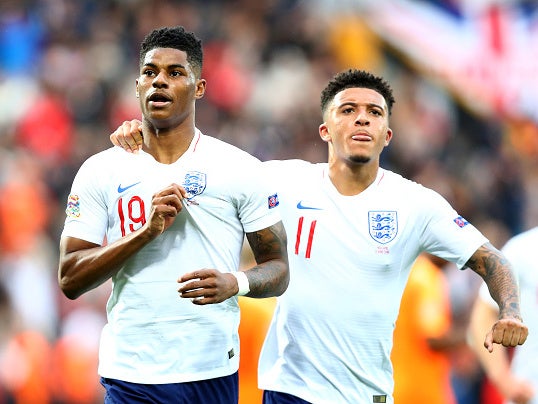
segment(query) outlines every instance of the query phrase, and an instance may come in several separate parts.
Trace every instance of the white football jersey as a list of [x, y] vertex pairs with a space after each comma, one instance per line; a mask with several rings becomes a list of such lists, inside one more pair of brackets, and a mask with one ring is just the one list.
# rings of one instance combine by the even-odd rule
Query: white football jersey
[[[534, 359], [538, 356], [538, 337], [535, 330], [538, 330], [538, 252], [536, 248], [538, 244], [538, 226], [511, 238], [502, 249], [503, 252], [512, 265], [518, 279], [520, 290], [520, 304], [522, 317], [530, 332], [524, 344], [515, 348], [511, 364], [512, 372], [519, 377], [532, 383], [537, 395], [527, 404], [538, 404], [538, 361]], [[490, 296], [487, 286], [484, 282], [479, 291], [481, 298], [497, 309], [497, 304]]]
[[487, 239], [461, 216], [437, 193], [380, 167], [376, 180], [357, 196], [342, 196], [327, 176], [328, 164], [313, 164], [298, 160], [265, 162], [264, 167], [280, 181], [279, 192], [283, 221], [287, 232], [290, 269], [290, 283], [286, 292], [280, 297], [261, 353], [259, 367], [259, 388], [292, 394], [313, 403], [393, 403], [393, 373], [390, 357], [394, 327], [402, 295], [412, 264], [420, 253], [425, 251], [452, 261], [462, 268], [470, 257]]
[[245, 232], [252, 232], [271, 226], [280, 220], [276, 191], [261, 179], [259, 160], [235, 147], [197, 131], [189, 148], [174, 164], [162, 164], [146, 153], [130, 154], [120, 148], [114, 147], [90, 157], [76, 175], [68, 201], [67, 214], [63, 235], [83, 239], [100, 245], [105, 238], [111, 243], [140, 228], [149, 217], [153, 194], [174, 182], [185, 187], [189, 195], [172, 226], [130, 258], [112, 279], [113, 289], [107, 304], [108, 322], [102, 331], [98, 371], [101, 376], [139, 383], [153, 384], [192, 381], [229, 375], [238, 370], [239, 347], [238, 336], [239, 310], [236, 296], [218, 304], [199, 306], [179, 297], [177, 280], [182, 274], [205, 268], [215, 268], [222, 272], [237, 272]]

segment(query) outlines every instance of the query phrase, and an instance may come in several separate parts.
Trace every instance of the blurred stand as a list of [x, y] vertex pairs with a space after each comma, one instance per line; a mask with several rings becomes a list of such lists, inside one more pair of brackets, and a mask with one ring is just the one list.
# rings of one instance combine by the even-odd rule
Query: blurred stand
[[[449, 86], [435, 71], [392, 41], [386, 23], [405, 16], [388, 10], [377, 24], [365, 4], [375, 4], [380, 12], [390, 1], [368, 2], [361, 0], [202, 0], [4, 0], [0, 2], [0, 280], [7, 292], [12, 322], [0, 322], [0, 332], [3, 336], [0, 402], [31, 402], [69, 404], [100, 402], [95, 352], [109, 288], [105, 286], [74, 302], [61, 297], [57, 286], [57, 246], [70, 184], [83, 159], [110, 146], [108, 135], [124, 120], [140, 116], [135, 94], [136, 65], [138, 44], [145, 32], [162, 25], [182, 25], [200, 34], [204, 41], [207, 62], [203, 69], [209, 88], [196, 113], [201, 130], [247, 150], [262, 159], [302, 158], [316, 162], [326, 160], [326, 148], [317, 133], [320, 122], [319, 93], [326, 80], [336, 72], [351, 67], [371, 70], [386, 77], [393, 86], [398, 100], [391, 122], [395, 135], [391, 147], [382, 157], [382, 165], [440, 190], [471, 223], [497, 221], [512, 235], [538, 223], [538, 166], [538, 133], [536, 115], [507, 114], [508, 110], [471, 108], [465, 85]], [[258, 351], [274, 302], [268, 301], [255, 308], [250, 299], [240, 299], [244, 307], [242, 325], [242, 380], [253, 389]], [[467, 1], [411, 1], [417, 7], [433, 6], [464, 23], [493, 2], [481, 1], [482, 7], [470, 7]], [[536, 16], [536, 6], [532, 2], [510, 1], [499, 12], [500, 34], [525, 27], [517, 24], [502, 25], [515, 16]], [[522, 76], [509, 73], [515, 63], [502, 62], [506, 70], [498, 75], [501, 91], [497, 95], [516, 94], [514, 84]], [[431, 42], [443, 41], [460, 46], [464, 42], [452, 39], [440, 23], [432, 33], [421, 36]], [[525, 103], [521, 111], [537, 111], [531, 79], [517, 100]], [[451, 60], [445, 66], [460, 66], [448, 45], [436, 47]], [[39, 401], [22, 401], [23, 390], [42, 395]], [[475, 292], [471, 288], [461, 288], [463, 303]], [[256, 388], [250, 396], [242, 383], [241, 397], [260, 397]], [[63, 381], [54, 376], [57, 372], [71, 375]], [[407, 24], [407, 28], [426, 28], [427, 24]], [[465, 310], [454, 310], [453, 317], [465, 316]], [[537, 36], [529, 35], [524, 41], [535, 41]], [[473, 101], [476, 108], [487, 103]], [[417, 44], [408, 37], [407, 45]], [[445, 59], [430, 57], [431, 62]]]

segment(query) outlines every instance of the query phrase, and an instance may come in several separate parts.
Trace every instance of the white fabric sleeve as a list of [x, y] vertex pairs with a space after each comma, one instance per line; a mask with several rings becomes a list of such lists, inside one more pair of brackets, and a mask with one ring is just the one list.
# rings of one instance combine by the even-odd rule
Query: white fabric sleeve
[[423, 203], [427, 203], [423, 210], [429, 214], [426, 220], [424, 233], [421, 235], [423, 244], [428, 252], [432, 254], [443, 258], [455, 263], [458, 268], [462, 269], [471, 256], [479, 247], [488, 242], [488, 240], [483, 234], [464, 218], [456, 212], [452, 206], [437, 192], [425, 188], [422, 200]]
[[276, 223], [281, 220], [280, 205], [278, 197], [278, 193], [274, 178], [267, 174], [267, 170], [263, 169], [261, 163], [258, 162], [248, 166], [244, 166], [243, 170], [247, 170], [247, 175], [243, 175], [243, 191], [238, 202], [238, 208], [239, 216], [244, 228], [245, 232], [252, 232], [266, 228]]
[[102, 244], [106, 234], [108, 219], [107, 208], [99, 191], [97, 185], [100, 176], [100, 172], [95, 158], [89, 158], [81, 167], [75, 177], [68, 197], [66, 209], [66, 218], [63, 231], [61, 236], [67, 236], [74, 237], [98, 244]]

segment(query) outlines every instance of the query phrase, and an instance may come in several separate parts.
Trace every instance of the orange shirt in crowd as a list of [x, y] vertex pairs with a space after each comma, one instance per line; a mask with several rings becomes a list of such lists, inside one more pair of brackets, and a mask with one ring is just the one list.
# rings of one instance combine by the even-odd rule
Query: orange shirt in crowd
[[261, 348], [271, 320], [276, 303], [276, 298], [255, 299], [251, 298], [239, 297], [239, 302], [241, 313], [241, 320], [239, 328], [240, 342], [239, 392], [239, 404], [253, 404], [262, 402], [262, 391], [258, 389], [257, 382], [257, 376], [258, 360]]
[[418, 403], [439, 404], [455, 404], [456, 400], [450, 384], [450, 372], [451, 368], [450, 357], [446, 352], [433, 350], [428, 346], [427, 338], [440, 338], [449, 330], [451, 323], [451, 317], [448, 285], [442, 270], [426, 257], [421, 256], [416, 261], [411, 271], [409, 280], [404, 292], [394, 334], [394, 344], [391, 357], [394, 368], [395, 389], [394, 394], [395, 402], [399, 404], [414, 404]]

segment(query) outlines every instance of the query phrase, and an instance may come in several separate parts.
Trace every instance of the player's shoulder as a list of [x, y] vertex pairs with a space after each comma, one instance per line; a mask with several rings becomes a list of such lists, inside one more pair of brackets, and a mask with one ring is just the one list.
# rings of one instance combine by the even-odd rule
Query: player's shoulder
[[379, 168], [379, 171], [377, 180], [379, 185], [391, 188], [398, 191], [402, 191], [402, 190], [407, 192], [411, 191], [419, 193], [426, 192], [433, 192], [432, 190], [415, 181], [412, 180], [405, 177], [400, 174], [390, 170], [382, 168]]
[[260, 163], [260, 160], [256, 157], [248, 152], [232, 144], [217, 138], [201, 133], [197, 145], [195, 145], [195, 150], [212, 155], [216, 160], [226, 160], [240, 164], [253, 164]]
[[108, 148], [98, 152], [90, 156], [88, 159], [99, 159], [116, 158], [119, 156], [135, 156], [136, 154], [125, 151], [124, 149], [118, 146], [112, 146]]
[[99, 167], [110, 163], [111, 164], [119, 160], [127, 158], [134, 156], [134, 154], [127, 152], [121, 148], [116, 146], [113, 146], [109, 148], [96, 153], [86, 158], [86, 159], [83, 163], [84, 166]]
[[448, 203], [444, 197], [436, 191], [390, 170], [380, 168], [380, 171], [376, 180], [378, 185], [377, 190], [378, 194], [383, 196], [383, 198], [390, 199], [397, 201], [401, 204], [411, 207], [419, 211], [428, 211], [436, 207], [446, 206]]

